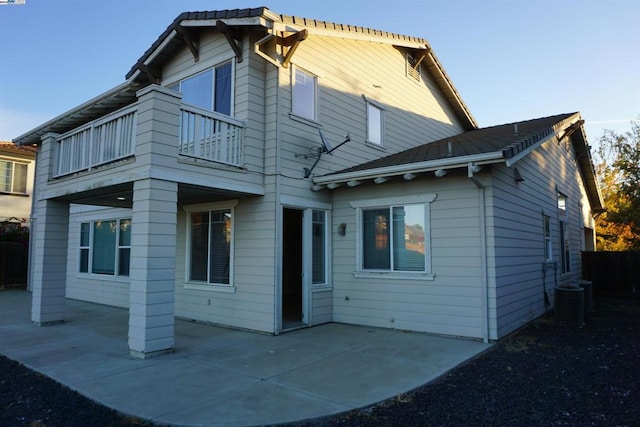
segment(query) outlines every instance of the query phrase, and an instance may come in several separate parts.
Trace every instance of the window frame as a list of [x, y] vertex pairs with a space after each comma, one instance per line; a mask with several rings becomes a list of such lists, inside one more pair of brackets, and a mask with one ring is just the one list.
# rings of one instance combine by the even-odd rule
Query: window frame
[[[206, 108], [202, 106], [189, 103], [182, 100], [183, 103], [194, 107], [218, 113], [230, 117], [234, 117], [235, 97], [235, 63], [232, 58], [222, 60], [218, 61], [194, 73], [186, 75], [180, 75], [177, 79], [166, 84], [166, 88], [182, 93], [182, 84], [186, 81], [197, 77], [203, 74], [211, 71], [211, 106]], [[230, 76], [230, 89], [229, 110], [229, 114], [222, 112], [216, 110], [216, 94], [217, 70], [228, 65], [231, 67]]]
[[[239, 200], [231, 200], [212, 203], [188, 205], [183, 208], [186, 213], [186, 230], [185, 253], [184, 287], [188, 289], [193, 289], [226, 292], [235, 292], [235, 229], [237, 220], [236, 215], [236, 210]], [[229, 250], [229, 283], [223, 283], [203, 281], [191, 280], [192, 228], [192, 214], [195, 213], [219, 211], [225, 210], [230, 211], [231, 219]], [[207, 257], [207, 281], [210, 277], [211, 259], [210, 251], [211, 245], [211, 229], [209, 228], [207, 239], [208, 240]], [[209, 224], [211, 224], [211, 217], [209, 217]]]
[[[28, 162], [23, 162], [1, 158], [0, 157], [0, 162], [5, 163], [5, 171], [8, 170], [8, 166], [11, 165], [11, 176], [9, 177], [6, 175], [0, 177], [0, 194], [17, 195], [28, 195], [28, 182], [29, 178], [28, 176], [29, 172], [28, 168], [29, 164]], [[17, 180], [21, 188], [17, 188]], [[22, 171], [21, 176], [17, 176], [19, 175], [18, 171]], [[8, 190], [5, 190], [4, 187], [8, 187]]]
[[[401, 197], [390, 197], [353, 201], [350, 202], [351, 207], [355, 209], [356, 237], [356, 263], [354, 276], [364, 278], [381, 277], [388, 278], [434, 280], [435, 276], [433, 272], [432, 259], [431, 216], [431, 208], [430, 204], [435, 200], [437, 195], [434, 193]], [[424, 207], [424, 237], [425, 261], [424, 271], [419, 271], [376, 269], [364, 269], [364, 236], [363, 211], [379, 208], [382, 209], [389, 209], [390, 215], [393, 207], [412, 205], [417, 205], [421, 203]], [[390, 256], [393, 257], [393, 250], [391, 247]]]
[[553, 243], [551, 229], [551, 217], [543, 213], [543, 229], [544, 251], [544, 257], [546, 262], [551, 262], [553, 259]]
[[[298, 66], [291, 66], [291, 115], [297, 118], [316, 123], [318, 122], [319, 112], [319, 80], [318, 75]], [[299, 97], [296, 96], [296, 86], [298, 85], [297, 78], [298, 73], [304, 74], [307, 78], [308, 77], [313, 81], [313, 85], [311, 97], [312, 107], [313, 111], [311, 117], [300, 111], [298, 106], [299, 104]]]
[[571, 273], [571, 248], [568, 211], [568, 196], [564, 193], [557, 191], [557, 207], [559, 226], [560, 260], [561, 267], [560, 270], [562, 275], [567, 275]]
[[[366, 143], [371, 145], [377, 148], [384, 148], [385, 120], [385, 108], [380, 104], [376, 102], [366, 99], [366, 118], [367, 116], [366, 125]], [[371, 110], [376, 110], [379, 114], [379, 122], [377, 128], [379, 139], [379, 141], [374, 140], [372, 137], [371, 126], [372, 128], [371, 114]]]
[[[132, 217], [122, 217], [120, 218], [113, 218], [83, 221], [79, 221], [78, 238], [78, 256], [77, 271], [79, 274], [99, 277], [130, 278], [131, 252], [131, 245], [121, 245], [121, 225], [123, 221], [128, 221], [132, 228]], [[113, 248], [113, 253], [114, 257], [113, 264], [113, 274], [96, 272], [95, 273], [93, 260], [96, 247], [95, 236], [95, 224], [102, 222], [112, 222], [116, 221], [115, 232], [115, 238]], [[129, 250], [129, 260], [128, 264], [129, 270], [125, 274], [121, 273], [121, 267], [120, 263], [122, 250]], [[88, 225], [88, 244], [84, 244], [82, 238], [84, 225]], [[86, 253], [87, 260], [86, 265], [86, 271], [83, 270], [83, 253]]]
[[[311, 266], [310, 270], [311, 282], [311, 287], [321, 287], [329, 285], [329, 260], [330, 254], [329, 250], [330, 242], [329, 236], [330, 228], [330, 218], [328, 209], [312, 208], [310, 209], [311, 215], [311, 251], [310, 258]], [[315, 217], [316, 214], [322, 214], [324, 227], [320, 236], [323, 244], [322, 253], [322, 281], [315, 281], [315, 248], [314, 241], [316, 236], [315, 229], [316, 222]]]

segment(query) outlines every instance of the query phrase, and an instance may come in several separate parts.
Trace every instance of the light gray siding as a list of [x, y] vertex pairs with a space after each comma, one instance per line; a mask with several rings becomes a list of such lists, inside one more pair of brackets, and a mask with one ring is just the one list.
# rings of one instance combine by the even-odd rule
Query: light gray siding
[[[515, 164], [525, 181], [515, 182], [513, 169], [502, 166], [494, 167], [492, 183], [492, 196], [489, 208], [492, 220], [491, 226], [492, 268], [490, 274], [495, 283], [495, 293], [491, 295], [491, 307], [495, 314], [495, 331], [492, 327], [492, 338], [500, 338], [553, 307], [546, 306], [544, 301], [545, 292], [552, 303], [555, 285], [575, 281], [581, 277], [580, 251], [584, 248], [584, 226], [593, 227], [592, 216], [571, 146], [566, 140], [559, 144], [555, 139], [546, 143], [531, 154]], [[557, 191], [567, 196], [567, 218], [571, 255], [571, 273], [561, 275], [560, 256], [559, 218], [557, 204]], [[544, 248], [543, 215], [550, 216], [553, 260], [557, 265], [545, 263]]]
[[[408, 182], [399, 181], [380, 185], [359, 186], [357, 191], [347, 189], [334, 192], [334, 232], [340, 222], [347, 224], [347, 236], [333, 235], [334, 280], [333, 321], [479, 338], [483, 337], [486, 312], [483, 302], [482, 262], [481, 237], [479, 227], [481, 213], [479, 191], [469, 179], [458, 176], [449, 176], [445, 179], [421, 178]], [[359, 275], [356, 257], [357, 245], [361, 244], [357, 239], [356, 220], [357, 210], [351, 207], [350, 202], [383, 197], [396, 197], [399, 201], [406, 195], [433, 193], [437, 197], [430, 205], [431, 256], [433, 279], [404, 277], [396, 275]]]

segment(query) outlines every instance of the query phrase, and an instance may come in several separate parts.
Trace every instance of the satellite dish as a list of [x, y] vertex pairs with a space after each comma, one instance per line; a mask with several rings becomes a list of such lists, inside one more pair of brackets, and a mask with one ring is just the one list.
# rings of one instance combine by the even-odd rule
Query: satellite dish
[[333, 149], [330, 143], [325, 137], [323, 134], [321, 129], [319, 127], [318, 129], [321, 140], [323, 152], [330, 153]]

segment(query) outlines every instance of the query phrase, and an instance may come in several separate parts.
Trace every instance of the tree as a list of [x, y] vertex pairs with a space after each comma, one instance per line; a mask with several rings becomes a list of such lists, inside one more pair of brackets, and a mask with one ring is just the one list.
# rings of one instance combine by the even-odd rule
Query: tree
[[629, 250], [640, 250], [640, 117], [635, 121], [631, 121], [631, 131], [620, 134], [607, 129], [599, 140], [597, 173], [607, 211], [596, 218], [597, 249], [618, 251]]

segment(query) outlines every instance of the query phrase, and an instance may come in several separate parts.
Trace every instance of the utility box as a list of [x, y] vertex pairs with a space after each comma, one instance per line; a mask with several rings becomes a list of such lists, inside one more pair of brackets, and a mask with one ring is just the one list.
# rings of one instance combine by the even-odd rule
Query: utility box
[[555, 305], [554, 316], [555, 320], [572, 324], [581, 325], [585, 324], [584, 289], [578, 286], [570, 285], [566, 286], [558, 287], [555, 288]]

